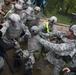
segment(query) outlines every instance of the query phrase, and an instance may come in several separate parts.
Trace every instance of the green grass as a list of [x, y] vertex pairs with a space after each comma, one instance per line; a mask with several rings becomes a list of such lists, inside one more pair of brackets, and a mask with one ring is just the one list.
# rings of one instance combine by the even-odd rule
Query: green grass
[[49, 11], [47, 11], [47, 17], [50, 18], [52, 16], [56, 16], [58, 20], [57, 22], [60, 23], [69, 25], [73, 24], [69, 22], [71, 21], [70, 17], [66, 16], [68, 15], [64, 16], [57, 13], [56, 14], [56, 10], [55, 10], [51, 12]]

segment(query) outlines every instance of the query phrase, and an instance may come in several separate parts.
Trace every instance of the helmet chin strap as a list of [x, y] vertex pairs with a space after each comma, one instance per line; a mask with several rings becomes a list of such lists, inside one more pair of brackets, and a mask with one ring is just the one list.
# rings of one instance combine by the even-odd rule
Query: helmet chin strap
[[50, 22], [54, 24], [54, 20], [53, 20]]

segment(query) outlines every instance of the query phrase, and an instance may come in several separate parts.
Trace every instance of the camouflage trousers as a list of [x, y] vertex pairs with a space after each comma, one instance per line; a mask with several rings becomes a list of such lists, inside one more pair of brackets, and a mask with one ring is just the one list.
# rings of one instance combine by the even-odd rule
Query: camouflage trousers
[[59, 75], [59, 74], [61, 70], [63, 66], [64, 68], [65, 62], [61, 59], [59, 59], [55, 58], [55, 53], [51, 52], [53, 53], [47, 55], [46, 59], [54, 66], [52, 70], [52, 75]]
[[[62, 58], [57, 59], [57, 57], [56, 59], [57, 55], [56, 57], [54, 52], [49, 53], [51, 52], [49, 52], [46, 57], [45, 59], [49, 61], [53, 66], [54, 64], [52, 75], [76, 75], [76, 73], [72, 72], [68, 73], [64, 72], [62, 72], [62, 69], [65, 67], [72, 67], [76, 66], [76, 54], [74, 54], [73, 58], [72, 56], [72, 61], [68, 62], [69, 63], [64, 62]], [[61, 73], [60, 74], [60, 72], [61, 72]]]
[[76, 74], [72, 72], [70, 73], [62, 72], [62, 69], [65, 67], [75, 67], [76, 65], [76, 53], [72, 58], [72, 60], [66, 63], [63, 59], [58, 56], [55, 55], [57, 54], [51, 51], [50, 52], [49, 51], [47, 55], [38, 67], [40, 68], [38, 69], [42, 69], [43, 68], [50, 63], [51, 64], [53, 65], [52, 70], [52, 75], [74, 75]]
[[72, 62], [67, 63], [64, 61], [63, 60], [63, 59], [58, 57], [58, 59], [56, 55], [55, 57], [56, 54], [53, 52], [49, 53], [51, 52], [49, 52], [46, 57], [45, 60], [46, 60], [52, 64], [53, 66], [52, 71], [52, 75], [64, 75], [64, 73], [62, 71], [63, 68], [66, 67], [70, 66], [72, 63]]

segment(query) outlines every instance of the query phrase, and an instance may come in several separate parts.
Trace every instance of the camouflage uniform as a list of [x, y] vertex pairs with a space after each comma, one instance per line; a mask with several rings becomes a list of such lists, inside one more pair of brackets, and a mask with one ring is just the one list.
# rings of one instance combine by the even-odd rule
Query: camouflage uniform
[[30, 54], [34, 55], [35, 59], [38, 60], [40, 56], [41, 48], [41, 46], [37, 39], [36, 38], [40, 35], [35, 35], [37, 36], [32, 37], [34, 36], [29, 37], [28, 40], [28, 50], [30, 53]]
[[[18, 42], [20, 42], [24, 41], [24, 36], [28, 35], [30, 33], [27, 27], [23, 24], [21, 24], [21, 21], [18, 25], [20, 26], [14, 27], [13, 27], [12, 23], [8, 21], [7, 20], [4, 24], [4, 26], [1, 30], [3, 34], [3, 38], [4, 38], [5, 42], [9, 43], [10, 42], [13, 40], [14, 42], [15, 38]], [[16, 51], [16, 53], [20, 53], [22, 50], [20, 47], [20, 45], [16, 46], [14, 46], [14, 47]], [[25, 32], [25, 35], [21, 37], [20, 37], [22, 30]], [[22, 59], [22, 54], [21, 57]], [[5, 35], [6, 36], [4, 36], [4, 35]]]
[[50, 33], [54, 33], [58, 32], [58, 31], [55, 26], [53, 23], [53, 25], [49, 25], [49, 21], [48, 24], [49, 32], [47, 32], [46, 23], [48, 22], [43, 22], [40, 26], [39, 24], [39, 29], [41, 32], [41, 37], [45, 38], [43, 39], [47, 39], [51, 40], [50, 35]]
[[26, 18], [27, 20], [25, 25], [27, 25], [29, 29], [30, 28], [33, 26], [38, 26], [39, 25], [40, 17], [40, 13], [36, 14], [38, 15], [32, 14], [26, 17], [28, 18]]
[[3, 21], [6, 17], [5, 16], [8, 12], [8, 11], [13, 9], [15, 7], [11, 4], [7, 5], [6, 4], [2, 4], [1, 7], [0, 11], [2, 11], [6, 14], [4, 15], [3, 16], [0, 12], [0, 21], [3, 22]]
[[3, 35], [6, 35], [7, 39], [12, 40], [10, 39], [15, 39], [19, 40], [22, 30], [27, 34], [29, 34], [30, 33], [27, 27], [21, 22], [19, 22], [17, 27], [16, 28], [14, 27], [13, 26], [11, 22], [10, 21], [6, 21], [3, 25], [5, 26], [0, 30], [3, 32]]
[[[3, 36], [4, 39], [6, 43], [7, 41], [7, 43], [12, 41], [13, 40], [14, 42], [15, 38], [18, 42], [20, 42], [24, 41], [24, 36], [31, 34], [30, 33], [27, 27], [20, 21], [15, 22], [16, 26], [14, 26], [12, 22], [9, 20], [7, 21], [3, 24], [3, 28], [1, 30], [3, 34], [4, 38]], [[18, 71], [21, 64], [21, 60], [23, 57], [23, 53], [21, 48], [20, 45], [16, 45], [18, 46], [14, 46], [15, 50], [16, 50], [15, 59], [15, 67]], [[25, 35], [23, 36], [21, 36], [22, 31], [26, 32], [25, 33]], [[15, 19], [17, 17], [17, 13], [15, 18], [15, 16], [14, 15]], [[19, 18], [20, 18], [20, 17], [19, 16]], [[4, 35], [5, 35], [6, 36], [4, 36]]]
[[[41, 50], [41, 46], [38, 40], [36, 39], [39, 37], [38, 32], [39, 34], [38, 27], [37, 26], [33, 26], [32, 28], [31, 26], [31, 34], [29, 38], [28, 39], [28, 50], [30, 54], [30, 58], [32, 56], [33, 57], [34, 56], [36, 60], [38, 60], [40, 56]], [[34, 62], [35, 64], [35, 61]]]
[[[46, 22], [43, 22], [39, 27], [40, 31], [45, 32], [43, 33], [47, 33], [46, 30]], [[49, 25], [50, 32], [56, 32], [57, 30], [55, 26], [53, 25], [55, 24], [51, 25], [52, 26]]]
[[[44, 34], [41, 33], [41, 35], [47, 36], [46, 37], [50, 37], [50, 38], [52, 37], [55, 36], [61, 39], [59, 41], [61, 40], [62, 42], [61, 43], [64, 42], [64, 43], [72, 43], [72, 42], [75, 42], [76, 40], [75, 39], [76, 37], [74, 37], [74, 39], [71, 40], [67, 38], [67, 35], [66, 32], [60, 31], [54, 33]], [[76, 65], [75, 63], [76, 63], [76, 49], [74, 48], [73, 51], [68, 55], [71, 56], [72, 60], [73, 63], [70, 64], [69, 66], [71, 66], [72, 67]], [[76, 27], [74, 27], [72, 31], [74, 30], [74, 35], [76, 36], [75, 34], [75, 31], [76, 29], [75, 29]], [[67, 75], [72, 75], [73, 73], [65, 73], [65, 75], [67, 74]], [[57, 42], [58, 44], [59, 42]], [[74, 26], [75, 26], [75, 25]]]
[[63, 60], [63, 57], [68, 56], [71, 52], [75, 51], [75, 45], [76, 43], [74, 42], [72, 42], [68, 43], [70, 42], [65, 43], [57, 44], [52, 43], [40, 38], [38, 38], [40, 43], [45, 47], [50, 50], [47, 55], [45, 59], [47, 61], [54, 65], [53, 74], [54, 75], [59, 75], [60, 70], [62, 69], [67, 62], [66, 62], [64, 58]]
[[[49, 40], [50, 41], [52, 40], [48, 37], [45, 37], [43, 34], [46, 34], [44, 33], [48, 34], [52, 32], [54, 33], [58, 31], [57, 30], [55, 26], [53, 25], [55, 24], [49, 25], [49, 21], [48, 23], [48, 27], [49, 31], [48, 33], [47, 30], [46, 26], [47, 22], [43, 22], [40, 26], [39, 24], [39, 30], [40, 30], [42, 34], [41, 34], [41, 38], [42, 36], [43, 38]], [[48, 51], [46, 48], [42, 47], [42, 51], [43, 53], [47, 53]]]

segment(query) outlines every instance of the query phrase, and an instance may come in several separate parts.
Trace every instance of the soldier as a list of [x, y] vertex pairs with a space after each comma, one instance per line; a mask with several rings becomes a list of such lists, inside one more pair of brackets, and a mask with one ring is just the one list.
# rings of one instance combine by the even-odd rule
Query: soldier
[[24, 16], [22, 12], [23, 10], [23, 9], [21, 5], [19, 4], [15, 4], [14, 13], [18, 14], [20, 17], [22, 21], [23, 19], [25, 16], [25, 14]]
[[[27, 26], [24, 25], [20, 20], [20, 16], [18, 14], [12, 13], [11, 15], [10, 13], [8, 20], [3, 24], [4, 28], [3, 26], [2, 31], [4, 36], [5, 33], [7, 35], [5, 36], [9, 39], [15, 39], [19, 40], [22, 30], [21, 32], [22, 29], [25, 33], [26, 34], [28, 34], [29, 36], [30, 33], [27, 27]], [[9, 33], [7, 33], [7, 31], [8, 30]], [[7, 29], [5, 30], [3, 30], [3, 29]], [[12, 26], [12, 27], [11, 28], [11, 26]], [[13, 27], [14, 27], [14, 28], [13, 29]], [[14, 34], [14, 35], [13, 36], [13, 34]], [[8, 35], [9, 35], [9, 36], [8, 37]]]
[[36, 39], [39, 35], [38, 36], [39, 30], [40, 29], [36, 26], [32, 26], [31, 29], [31, 34], [28, 38], [28, 50], [26, 50], [23, 52], [25, 63], [25, 75], [31, 75], [32, 73], [33, 65], [35, 62], [35, 60], [38, 61], [40, 57], [41, 50], [41, 46], [37, 39]]
[[29, 16], [27, 16], [27, 19], [25, 25], [27, 25], [29, 29], [33, 26], [35, 25], [38, 26], [39, 25], [40, 17], [41, 17], [40, 12], [40, 7], [36, 6], [34, 9], [34, 13]]
[[25, 8], [24, 8], [26, 15], [26, 20], [25, 25], [29, 26], [29, 20], [31, 17], [31, 13], [32, 15], [34, 11], [32, 7], [31, 6], [31, 2], [32, 1], [28, 0], [25, 5]]
[[[38, 35], [39, 31], [39, 28], [36, 26], [32, 26], [31, 29], [31, 35], [28, 39], [28, 50], [30, 54], [31, 58], [33, 55], [37, 61], [38, 60], [40, 56], [41, 50], [41, 46], [39, 42], [38, 42], [36, 38], [40, 35]], [[35, 62], [34, 60], [33, 63]]]
[[45, 33], [53, 32], [57, 31], [56, 27], [53, 25], [56, 24], [57, 20], [57, 17], [53, 16], [47, 21], [49, 22], [43, 22], [39, 27], [40, 31], [44, 32]]
[[[76, 56], [76, 55], [73, 55], [76, 53], [75, 46], [76, 45], [75, 40], [63, 43], [59, 44], [55, 44], [47, 41], [38, 37], [40, 43], [45, 47], [50, 50], [47, 55], [43, 62], [41, 63], [40, 67], [42, 67], [42, 68], [50, 62], [53, 66], [54, 65], [53, 71], [53, 75], [59, 75], [60, 70], [65, 66], [63, 65], [75, 64], [76, 60], [75, 62], [76, 58], [75, 60]], [[69, 32], [69, 36], [67, 36], [72, 38], [70, 39], [74, 39], [76, 36], [76, 25], [72, 25], [74, 26], [71, 26]]]
[[40, 32], [39, 34], [42, 38], [47, 39], [49, 38], [52, 43], [54, 41], [56, 43], [68, 42], [64, 40], [66, 39], [67, 41], [66, 37], [67, 39], [66, 35], [67, 35], [65, 31], [61, 31], [57, 30], [58, 31], [46, 33]]
[[[69, 27], [69, 31], [66, 31], [66, 32], [65, 31], [56, 31], [56, 32], [45, 33], [47, 34], [41, 32], [39, 33], [40, 34], [40, 36], [45, 36], [43, 38], [46, 37], [46, 38], [53, 38], [53, 37], [57, 37], [57, 40], [59, 38], [61, 41], [63, 41], [61, 42], [62, 43], [62, 42], [72, 42], [72, 41], [75, 41], [75, 38], [73, 38], [74, 36], [72, 38], [72, 34], [70, 34], [70, 32], [69, 31], [71, 31], [71, 29], [70, 28], [72, 28], [72, 27], [74, 28], [75, 27], [76, 28], [76, 25], [73, 25], [73, 26], [72, 25]], [[57, 43], [59, 43], [58, 41]], [[73, 27], [73, 26], [75, 26]], [[72, 27], [71, 26], [72, 26]], [[72, 29], [73, 30], [73, 29]], [[71, 36], [70, 36], [71, 35]], [[69, 36], [69, 37], [68, 36]]]
[[[14, 39], [18, 40], [18, 42], [24, 41], [24, 35], [21, 39], [20, 37], [22, 32], [22, 29], [25, 33], [25, 35], [28, 35], [30, 33], [28, 29], [20, 20], [20, 16], [17, 14], [12, 13], [12, 14], [9, 15], [9, 20], [4, 23], [3, 26], [4, 26], [1, 30], [4, 36], [5, 35], [6, 36], [5, 39], [6, 42], [10, 42], [12, 40], [16, 40]], [[20, 62], [19, 59], [22, 59], [22, 55], [23, 57], [22, 53], [23, 55], [22, 50], [19, 45], [17, 46], [15, 46], [17, 56], [16, 56], [19, 62]], [[16, 64], [18, 65], [18, 63]], [[19, 67], [20, 66], [18, 66], [18, 67]]]
[[35, 22], [37, 23], [33, 24], [37, 26], [39, 25], [40, 17], [41, 17], [40, 12], [40, 7], [36, 6], [34, 9], [34, 14], [36, 21]]
[[[15, 13], [19, 15], [20, 17], [21, 22], [24, 24], [26, 21], [26, 14], [25, 10], [23, 10], [21, 5], [19, 4], [15, 4], [14, 12], [12, 13]], [[21, 36], [25, 34], [24, 30], [21, 35]], [[26, 42], [27, 44], [27, 39]], [[25, 24], [25, 26], [26, 26], [26, 25]], [[27, 38], [27, 37], [26, 36], [26, 38]]]
[[22, 5], [21, 5], [17, 3], [16, 3], [13, 10], [11, 10], [13, 11], [8, 14], [14, 13], [18, 14], [20, 17], [22, 22], [24, 23], [26, 20], [26, 14], [24, 9], [23, 11]]
[[[43, 33], [47, 33], [47, 34], [51, 32], [55, 33], [56, 31], [57, 33], [57, 30], [55, 26], [55, 25], [57, 21], [57, 17], [53, 16], [47, 21], [49, 22], [44, 22], [40, 25], [39, 26], [39, 30]], [[48, 50], [46, 48], [42, 47], [42, 54], [45, 53], [47, 53]], [[41, 35], [44, 39], [52, 40], [49, 38], [47, 38]]]
[[[44, 22], [40, 25], [39, 26], [40, 31], [43, 33], [44, 33], [48, 34], [52, 32], [52, 33], [56, 33], [58, 31], [55, 26], [56, 22], [57, 22], [57, 18], [54, 16], [53, 16], [47, 21], [49, 22]], [[45, 38], [47, 37], [42, 36], [43, 38], [51, 40], [50, 38]]]
[[1, 17], [0, 18], [3, 19], [7, 17], [7, 16], [11, 11], [14, 7], [11, 3], [10, 0], [4, 0], [4, 4], [1, 5], [0, 15]]
[[33, 8], [31, 6], [31, 1], [27, 1], [25, 7], [27, 8], [25, 9], [28, 15], [31, 15], [33, 12]]
[[[6, 58], [7, 58], [7, 60], [9, 59], [7, 57], [5, 58], [5, 55], [4, 55], [6, 51], [7, 51], [14, 48], [14, 46], [17, 46], [18, 45], [18, 42], [17, 41], [14, 42], [11, 41], [10, 43], [7, 43], [3, 40], [3, 38], [2, 38], [2, 32], [0, 31], [0, 74], [3, 71], [3, 67], [4, 67], [4, 59], [3, 58], [5, 58], [5, 60], [6, 60]], [[0, 30], [4, 26], [0, 25]], [[8, 62], [10, 62], [9, 60]], [[6, 61], [7, 62], [7, 61]], [[8, 64], [9, 64], [9, 63]]]
[[40, 7], [44, 15], [47, 16], [46, 8], [46, 4], [47, 4], [46, 0], [35, 0], [36, 5]]

